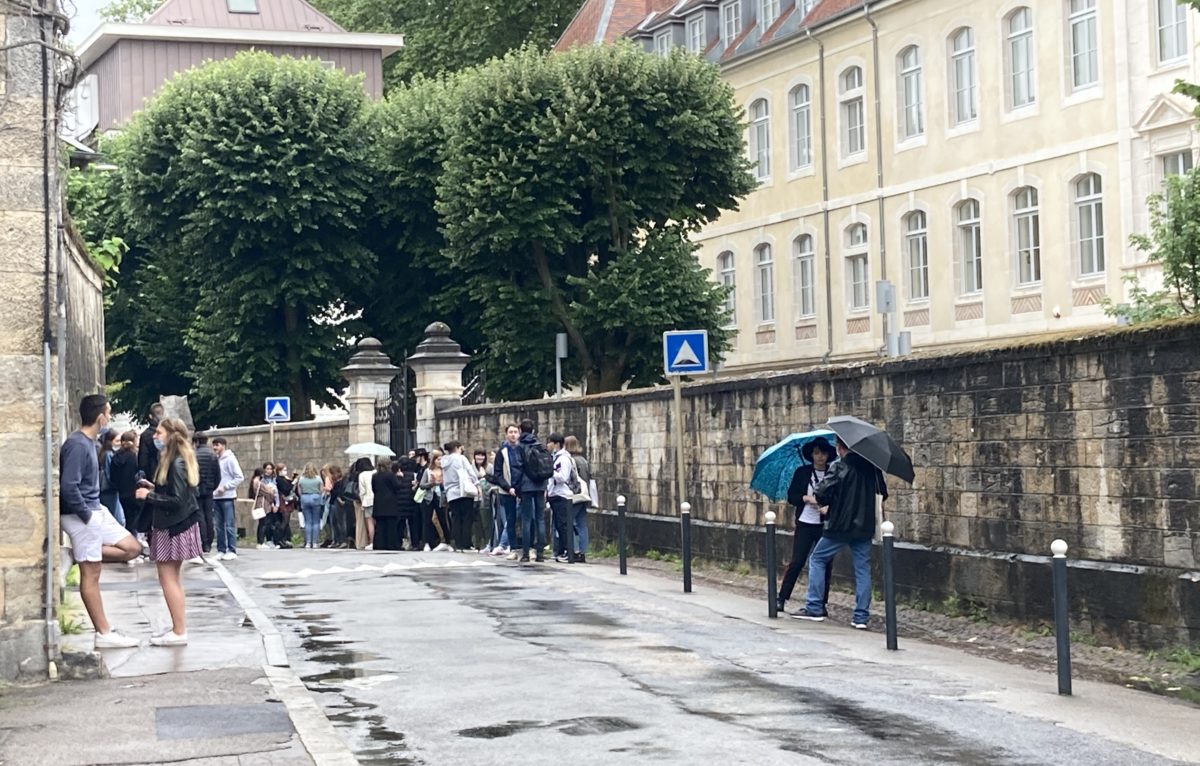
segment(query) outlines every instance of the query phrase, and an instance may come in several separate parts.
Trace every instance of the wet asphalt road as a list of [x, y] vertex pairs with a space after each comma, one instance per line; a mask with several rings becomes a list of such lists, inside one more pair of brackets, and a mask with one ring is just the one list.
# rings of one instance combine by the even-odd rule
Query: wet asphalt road
[[228, 566], [284, 634], [292, 664], [364, 764], [562, 764], [734, 764], [1061, 764], [1143, 766], [1174, 762], [991, 705], [987, 696], [940, 675], [851, 656], [838, 645], [848, 629], [789, 620], [767, 625], [724, 614], [700, 604], [616, 584], [558, 565], [516, 565], [472, 554], [327, 551], [250, 551]]

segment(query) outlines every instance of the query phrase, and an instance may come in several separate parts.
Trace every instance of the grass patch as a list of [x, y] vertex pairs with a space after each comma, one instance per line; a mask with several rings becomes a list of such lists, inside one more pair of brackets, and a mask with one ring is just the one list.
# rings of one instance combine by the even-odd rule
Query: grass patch
[[84, 632], [85, 626], [83, 622], [75, 619], [66, 609], [60, 607], [58, 614], [58, 621], [61, 635], [77, 635]]
[[80, 574], [79, 569], [77, 564], [72, 564], [66, 573], [65, 582], [68, 587], [78, 587]]
[[1146, 652], [1147, 656], [1150, 660], [1161, 659], [1180, 665], [1189, 673], [1200, 673], [1200, 649], [1194, 649], [1190, 647], [1176, 647]]
[[608, 541], [602, 546], [593, 545], [588, 554], [594, 558], [602, 559], [615, 558], [619, 556], [619, 552], [617, 544], [612, 541]]
[[1074, 631], [1069, 632], [1069, 639], [1072, 644], [1076, 644], [1090, 646], [1098, 646], [1098, 638], [1093, 634]]

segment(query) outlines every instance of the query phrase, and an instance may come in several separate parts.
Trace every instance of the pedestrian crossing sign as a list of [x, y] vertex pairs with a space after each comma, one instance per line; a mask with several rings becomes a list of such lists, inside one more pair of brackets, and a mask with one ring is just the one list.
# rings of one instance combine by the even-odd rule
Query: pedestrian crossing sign
[[708, 336], [706, 330], [688, 330], [684, 331], [668, 331], [663, 333], [664, 367], [666, 375], [696, 374], [709, 372], [709, 357]]
[[270, 423], [290, 421], [290, 397], [267, 397], [265, 400], [265, 420]]

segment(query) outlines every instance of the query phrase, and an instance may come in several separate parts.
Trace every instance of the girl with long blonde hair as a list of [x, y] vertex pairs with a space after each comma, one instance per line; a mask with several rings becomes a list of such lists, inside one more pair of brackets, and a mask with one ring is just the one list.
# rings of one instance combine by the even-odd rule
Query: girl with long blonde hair
[[199, 470], [187, 426], [178, 418], [163, 418], [154, 431], [154, 444], [159, 454], [158, 467], [151, 483], [144, 479], [135, 494], [151, 514], [150, 556], [156, 564], [158, 577], [172, 621], [172, 631], [151, 637], [151, 644], [161, 646], [178, 646], [187, 644], [185, 613], [185, 595], [181, 579], [182, 562], [200, 557], [202, 548], [199, 526], [201, 516], [196, 491], [199, 481]]

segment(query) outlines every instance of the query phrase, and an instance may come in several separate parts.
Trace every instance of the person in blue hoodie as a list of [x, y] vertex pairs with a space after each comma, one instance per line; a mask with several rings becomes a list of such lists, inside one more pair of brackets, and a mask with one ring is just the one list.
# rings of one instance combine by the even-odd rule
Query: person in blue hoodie
[[540, 562], [544, 561], [545, 531], [545, 516], [544, 511], [548, 478], [536, 479], [531, 476], [528, 467], [534, 450], [546, 451], [546, 447], [539, 442], [535, 433], [535, 426], [532, 420], [526, 419], [520, 422], [520, 434], [517, 451], [520, 455], [520, 464], [518, 468], [520, 479], [516, 491], [518, 499], [518, 513], [522, 536], [522, 555], [520, 559], [522, 563], [530, 561], [529, 552], [531, 546], [535, 549], [535, 561]]
[[515, 560], [520, 556], [515, 551], [517, 544], [517, 523], [518, 489], [521, 481], [521, 456], [518, 444], [521, 431], [517, 424], [508, 424], [505, 430], [505, 440], [497, 450], [489, 480], [498, 490], [498, 498], [504, 521], [504, 528], [498, 545], [491, 554], [495, 556], [506, 556], [511, 560]]

